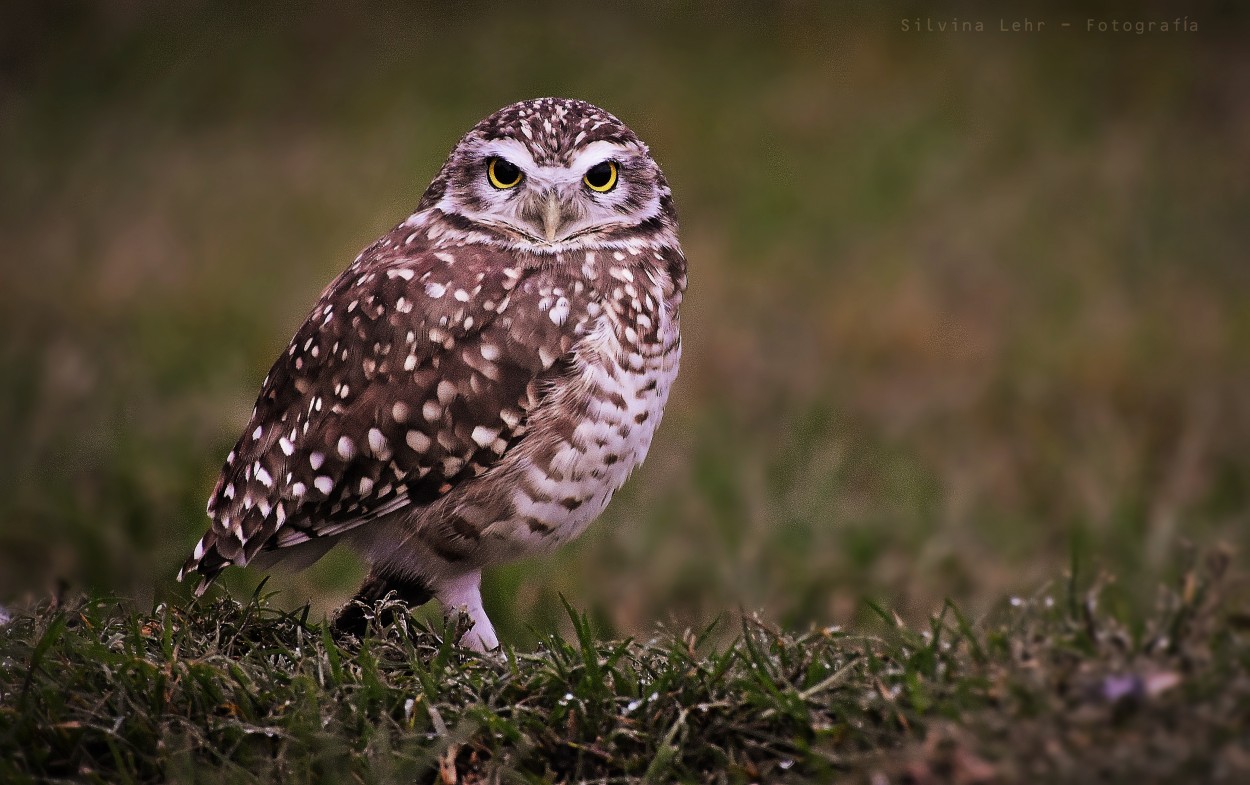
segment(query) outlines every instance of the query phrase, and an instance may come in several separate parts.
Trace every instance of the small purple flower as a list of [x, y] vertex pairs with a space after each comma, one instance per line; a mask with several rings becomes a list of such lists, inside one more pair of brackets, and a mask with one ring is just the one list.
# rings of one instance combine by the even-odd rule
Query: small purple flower
[[1144, 696], [1145, 691], [1143, 679], [1134, 673], [1127, 675], [1112, 675], [1105, 678], [1102, 684], [1102, 695], [1109, 702], [1115, 703], [1125, 699], [1138, 699]]

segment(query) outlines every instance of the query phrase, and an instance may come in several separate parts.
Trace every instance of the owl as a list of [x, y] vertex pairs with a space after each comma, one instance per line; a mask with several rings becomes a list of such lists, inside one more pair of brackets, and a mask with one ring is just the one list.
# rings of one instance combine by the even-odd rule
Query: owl
[[[206, 508], [212, 523], [178, 576], [198, 578], [197, 596], [228, 566], [308, 565], [341, 542], [362, 552], [371, 569], [356, 599], [368, 605], [392, 592], [412, 606], [436, 597], [447, 612], [464, 611], [471, 624], [461, 642], [480, 651], [498, 647], [497, 637], [483, 609], [479, 586], [483, 568], [549, 552], [576, 537], [597, 517], [647, 453], [680, 365], [679, 308], [688, 281], [671, 190], [646, 145], [614, 115], [581, 100], [543, 98], [512, 104], [485, 118], [457, 143], [412, 215], [367, 248], [329, 285], [264, 380], [251, 419], [227, 459]], [[363, 635], [367, 620], [359, 604], [349, 603], [334, 621], [339, 630]]]

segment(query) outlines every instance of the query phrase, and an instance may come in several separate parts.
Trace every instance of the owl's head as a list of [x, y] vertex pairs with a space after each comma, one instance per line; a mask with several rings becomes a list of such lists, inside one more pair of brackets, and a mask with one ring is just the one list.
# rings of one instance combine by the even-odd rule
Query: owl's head
[[610, 245], [677, 228], [669, 186], [645, 144], [624, 124], [608, 112], [583, 101], [543, 97], [510, 105], [484, 119], [460, 140], [423, 198], [418, 211], [436, 210], [460, 230], [477, 231], [532, 252], [546, 253], [598, 245]]

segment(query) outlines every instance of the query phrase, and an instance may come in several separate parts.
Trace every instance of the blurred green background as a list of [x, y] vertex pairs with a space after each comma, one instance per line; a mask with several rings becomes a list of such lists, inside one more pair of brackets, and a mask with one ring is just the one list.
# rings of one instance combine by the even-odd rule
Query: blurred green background
[[[1173, 19], [1173, 10], [1003, 12], [1000, 4], [937, 13], [911, 5], [729, 4], [705, 8], [590, 3], [257, 9], [248, 4], [148, 4], [6, 3], [0, 27], [0, 602], [31, 600], [64, 582], [146, 600], [176, 591], [171, 578], [206, 524], [203, 504], [268, 368], [325, 284], [362, 248], [409, 213], [454, 142], [483, 115], [518, 99], [553, 94], [584, 98], [612, 110], [649, 141], [677, 196], [691, 269], [684, 369], [650, 458], [585, 538], [551, 558], [489, 572], [486, 604], [504, 635], [518, 641], [559, 624], [558, 592], [621, 635], [760, 607], [782, 624], [854, 622], [868, 596], [920, 618], [950, 596], [978, 614], [1012, 593], [1031, 593], [1077, 560], [1115, 570], [1127, 601], [1149, 602], [1147, 583], [1170, 569], [1185, 542], [1250, 541], [1250, 69], [1247, 14], [1233, 5], [1186, 6], [1198, 33], [1087, 34], [1085, 19]], [[311, 599], [318, 614], [348, 597], [363, 569], [350, 553], [335, 553], [308, 572], [272, 579], [291, 607]], [[904, 32], [902, 20], [982, 20], [983, 34]], [[1030, 36], [996, 32], [1000, 16], [1047, 20], [1050, 30]], [[222, 583], [249, 593], [261, 576], [234, 569]]]

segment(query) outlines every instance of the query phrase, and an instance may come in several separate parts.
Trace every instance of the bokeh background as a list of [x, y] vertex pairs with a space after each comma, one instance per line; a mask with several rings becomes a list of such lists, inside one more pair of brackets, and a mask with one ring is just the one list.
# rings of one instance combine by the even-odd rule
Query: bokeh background
[[[551, 93], [588, 99], [615, 112], [649, 141], [676, 191], [691, 268], [684, 369], [649, 460], [584, 539], [553, 557], [492, 571], [486, 578], [487, 605], [504, 635], [521, 642], [560, 624], [559, 592], [617, 634], [646, 634], [658, 622], [690, 624], [757, 607], [784, 625], [855, 623], [869, 597], [918, 619], [951, 597], [978, 615], [1013, 594], [1040, 591], [1073, 563], [1114, 571], [1124, 602], [1150, 602], [1149, 587], [1190, 543], [1230, 542], [1243, 559], [1250, 528], [1250, 25], [1237, 4], [1008, 12], [999, 3], [937, 12], [916, 4], [821, 5], [450, 4], [360, 8], [337, 3], [268, 11], [243, 3], [17, 3], [0, 8], [0, 601], [26, 602], [68, 585], [149, 601], [183, 592], [171, 578], [206, 524], [203, 503], [248, 414], [261, 379], [324, 285], [374, 238], [408, 215], [457, 137], [499, 105]], [[279, 603], [327, 611], [351, 593], [363, 569], [350, 553], [335, 553], [306, 573], [273, 577]], [[1146, 35], [1085, 32], [1085, 19], [1171, 20], [1182, 15], [1199, 31]], [[915, 31], [954, 18], [984, 22], [983, 34]], [[999, 17], [1047, 21], [1045, 33], [997, 33]], [[221, 583], [247, 595], [262, 576], [235, 569]]]

